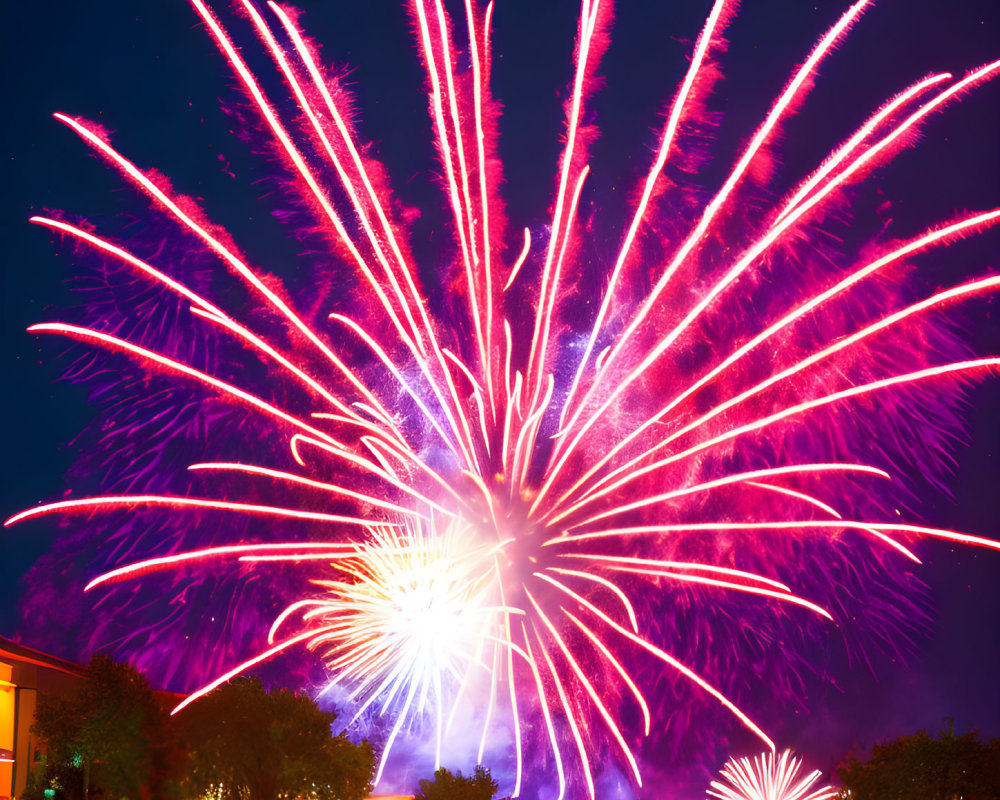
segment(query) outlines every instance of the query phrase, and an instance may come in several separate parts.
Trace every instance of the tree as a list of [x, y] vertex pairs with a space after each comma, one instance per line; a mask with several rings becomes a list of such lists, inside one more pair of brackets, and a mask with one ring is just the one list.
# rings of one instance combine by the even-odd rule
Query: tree
[[145, 678], [129, 664], [116, 664], [108, 656], [94, 655], [86, 671], [86, 680], [72, 695], [61, 697], [42, 695], [39, 700], [32, 730], [45, 746], [48, 758], [42, 783], [59, 782], [67, 798], [88, 798], [94, 789], [112, 798], [164, 797], [166, 785], [175, 769], [180, 757], [165, 710], [160, 707]]
[[922, 730], [916, 734], [875, 745], [869, 758], [862, 760], [853, 754], [837, 771], [843, 787], [840, 796], [844, 800], [976, 800], [996, 800], [1000, 795], [1000, 740], [992, 738], [988, 744], [982, 743], [975, 731], [956, 738], [949, 731], [936, 740]]
[[453, 774], [443, 767], [435, 771], [433, 780], [419, 780], [419, 789], [414, 793], [414, 800], [492, 800], [498, 788], [497, 782], [493, 780], [488, 769], [477, 765], [472, 776], [464, 777], [460, 771]]
[[183, 737], [189, 746], [188, 789], [193, 796], [210, 795], [221, 800], [282, 800], [296, 798], [315, 800], [360, 800], [368, 795], [374, 771], [374, 755], [368, 742], [355, 745], [342, 736], [333, 736], [330, 728], [337, 715], [321, 711], [312, 699], [286, 690], [267, 692], [257, 678], [239, 678], [221, 686], [186, 708], [178, 715]]

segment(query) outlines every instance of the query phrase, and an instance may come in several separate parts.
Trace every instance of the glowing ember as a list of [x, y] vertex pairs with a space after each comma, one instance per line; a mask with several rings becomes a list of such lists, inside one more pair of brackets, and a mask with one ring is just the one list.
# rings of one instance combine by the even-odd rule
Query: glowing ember
[[[190, 491], [134, 490], [63, 500], [25, 510], [6, 523], [41, 515], [170, 515], [178, 537], [152, 543], [121, 529], [110, 567], [86, 586], [107, 593], [138, 577], [231, 569], [243, 575], [292, 567], [305, 578], [292, 590], [276, 579], [284, 606], [253, 648], [210, 676], [180, 707], [243, 671], [292, 649], [317, 652], [329, 669], [329, 690], [361, 716], [387, 715], [379, 776], [401, 732], [430, 726], [438, 764], [451, 736], [466, 740], [472, 723], [479, 758], [508, 739], [517, 762], [509, 792], [519, 794], [526, 762], [565, 792], [595, 796], [595, 773], [610, 746], [640, 786], [639, 744], [663, 712], [661, 673], [710, 700], [773, 749], [732, 680], [742, 638], [780, 660], [770, 632], [854, 618], [845, 598], [895, 584], [921, 537], [1000, 549], [994, 540], [901, 520], [885, 483], [908, 461], [930, 472], [943, 457], [957, 381], [996, 372], [1000, 358], [971, 358], [940, 322], [942, 309], [998, 289], [1000, 277], [984, 277], [915, 300], [898, 280], [911, 258], [998, 222], [1000, 210], [971, 213], [902, 241], [831, 254], [814, 237], [853, 186], [912, 142], [929, 115], [1000, 71], [997, 61], [957, 79], [943, 73], [917, 81], [876, 110], [813, 172], [768, 205], [761, 183], [783, 125], [807, 95], [823, 62], [869, 3], [853, 4], [807, 55], [708, 201], [697, 203], [677, 178], [695, 162], [713, 116], [706, 110], [734, 1], [716, 0], [672, 103], [616, 250], [595, 279], [584, 254], [601, 214], [582, 210], [593, 130], [586, 111], [612, 15], [606, 0], [583, 0], [551, 219], [535, 230], [506, 231], [495, 142], [499, 107], [489, 91], [491, 7], [465, 2], [465, 20], [457, 25], [439, 0], [414, 0], [410, 8], [423, 62], [453, 241], [440, 262], [418, 268], [406, 210], [391, 196], [385, 171], [355, 130], [343, 82], [326, 70], [289, 9], [269, 2], [273, 24], [248, 0], [232, 25], [252, 29], [280, 72], [290, 99], [273, 100], [213, 11], [191, 0], [246, 95], [310, 222], [299, 235], [323, 243], [340, 271], [334, 292], [296, 294], [262, 270], [192, 201], [121, 155], [97, 126], [62, 114], [55, 115], [140, 192], [192, 250], [229, 271], [197, 282], [167, 258], [158, 266], [78, 223], [33, 217], [183, 305], [231, 358], [181, 344], [139, 308], [137, 325], [40, 323], [29, 330], [71, 337], [200, 393], [200, 420], [221, 435], [187, 461]], [[821, 800], [787, 753], [729, 762], [714, 797]], [[168, 392], [161, 407], [139, 405], [152, 421], [181, 414]], [[225, 460], [204, 460], [222, 442]], [[187, 603], [179, 590], [171, 617]]]

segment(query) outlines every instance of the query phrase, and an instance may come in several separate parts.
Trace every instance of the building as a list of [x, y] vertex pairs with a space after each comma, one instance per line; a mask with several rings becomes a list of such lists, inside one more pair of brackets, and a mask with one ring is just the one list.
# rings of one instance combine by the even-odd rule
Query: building
[[0, 800], [17, 797], [22, 793], [38, 752], [30, 730], [32, 724], [39, 693], [59, 696], [73, 692], [84, 680], [85, 666], [44, 654], [0, 636]]

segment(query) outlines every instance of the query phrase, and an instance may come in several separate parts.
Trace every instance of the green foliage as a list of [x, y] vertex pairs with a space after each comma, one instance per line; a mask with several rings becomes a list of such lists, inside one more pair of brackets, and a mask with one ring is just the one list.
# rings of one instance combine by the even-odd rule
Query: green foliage
[[862, 760], [853, 755], [837, 770], [843, 787], [840, 797], [844, 800], [993, 800], [1000, 797], [1000, 740], [992, 738], [988, 744], [982, 743], [974, 731], [958, 738], [946, 732], [937, 740], [922, 732], [873, 746], [870, 758]]
[[94, 655], [87, 669], [86, 680], [75, 693], [66, 697], [40, 696], [33, 731], [47, 748], [48, 758], [44, 774], [36, 781], [39, 791], [59, 783], [61, 796], [68, 798], [86, 797], [96, 789], [109, 798], [163, 797], [165, 785], [178, 762], [179, 756], [166, 713], [158, 704], [145, 678], [129, 665], [115, 663], [106, 656]]
[[[51, 773], [46, 764], [41, 764], [32, 769], [27, 776], [26, 785], [21, 795], [21, 800], [45, 800], [50, 797], [64, 796], [61, 784]], [[49, 790], [51, 794], [47, 795], [45, 790]]]
[[183, 710], [177, 717], [191, 754], [187, 768], [189, 794], [199, 796], [210, 795], [219, 800], [287, 800], [302, 798], [313, 800], [360, 800], [368, 795], [374, 770], [374, 757], [369, 743], [355, 745], [342, 736], [334, 737], [330, 729], [336, 715], [321, 711], [311, 699], [285, 690], [267, 692], [257, 678], [239, 678], [223, 685]]
[[129, 665], [115, 664], [107, 657], [95, 656], [88, 667], [86, 682], [70, 697], [40, 696], [33, 731], [47, 750], [47, 761], [33, 772], [31, 783], [24, 796], [30, 800], [44, 800], [47, 789], [63, 800], [106, 798], [110, 800], [168, 800], [172, 796], [212, 797], [218, 800], [361, 800], [369, 794], [375, 759], [369, 744], [355, 745], [342, 736], [334, 737], [330, 729], [336, 715], [321, 711], [310, 698], [284, 690], [267, 693], [258, 679], [237, 679], [198, 700], [172, 720], [159, 705], [144, 678]]
[[460, 771], [453, 774], [445, 768], [439, 768], [434, 774], [434, 780], [419, 780], [419, 789], [415, 793], [414, 800], [492, 800], [498, 788], [497, 782], [493, 780], [488, 769], [477, 765], [472, 776], [464, 777]]

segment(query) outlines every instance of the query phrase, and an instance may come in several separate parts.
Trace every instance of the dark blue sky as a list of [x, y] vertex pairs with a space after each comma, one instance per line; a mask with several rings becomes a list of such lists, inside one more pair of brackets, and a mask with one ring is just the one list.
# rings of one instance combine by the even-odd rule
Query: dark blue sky
[[[59, 110], [97, 120], [117, 133], [115, 141], [141, 165], [158, 167], [186, 192], [203, 196], [212, 217], [232, 229], [249, 250], [282, 252], [280, 228], [253, 205], [254, 160], [230, 134], [217, 98], [232, 99], [231, 79], [183, 0], [115, 1], [14, 4], [6, 11], [4, 45], [3, 207], [0, 213], [3, 252], [2, 329], [4, 373], [0, 513], [6, 516], [30, 504], [57, 497], [74, 454], [66, 445], [91, 417], [83, 389], [57, 380], [60, 343], [38, 343], [23, 331], [29, 323], [58, 317], [58, 309], [74, 304], [72, 260], [26, 219], [38, 209], [61, 208], [108, 221], [143, 209], [50, 113]], [[818, 717], [803, 727], [829, 750], [857, 741], [941, 727], [944, 716], [1000, 736], [1000, 693], [994, 680], [1000, 652], [1000, 553], [927, 546], [922, 577], [930, 586], [938, 607], [937, 630], [907, 669], [888, 669], [878, 682], [862, 677], [845, 681], [843, 695], [831, 690]], [[896, 90], [931, 70], [963, 71], [1000, 56], [1000, 10], [994, 0], [881, 0], [829, 62], [809, 104], [787, 130], [787, 161], [806, 169], [829, 149], [860, 115]], [[405, 15], [395, 2], [335, 3], [313, 1], [303, 22], [330, 58], [354, 67], [364, 131], [380, 142], [397, 188], [408, 203], [440, 204], [428, 172], [433, 160], [421, 81]], [[568, 82], [575, 4], [561, 0], [530, 11], [521, 0], [496, 0], [496, 95], [506, 104], [502, 144], [512, 229], [541, 218], [551, 195], [561, 113], [556, 92]], [[622, 0], [604, 73], [608, 86], [596, 105], [604, 136], [594, 149], [594, 182], [630, 184], [646, 163], [658, 112], [682, 74], [687, 46], [678, 39], [694, 39], [709, 2]], [[875, 180], [896, 203], [899, 219], [923, 222], [1000, 204], [1000, 85], [980, 89], [928, 125], [924, 143]], [[730, 29], [727, 80], [721, 85], [734, 143], [747, 134], [810, 44], [848, 3], [744, 0], [742, 16]], [[999, 538], [1000, 386], [995, 382], [969, 391], [969, 442], [956, 448], [951, 497], [927, 495], [922, 513], [929, 522]], [[4, 531], [0, 551], [0, 635], [17, 633], [18, 579], [51, 542], [55, 526], [39, 521]], [[945, 275], [958, 279], [1000, 267], [1000, 240], [995, 234], [949, 249]], [[983, 352], [1000, 352], [996, 302], [972, 326], [971, 335]]]

